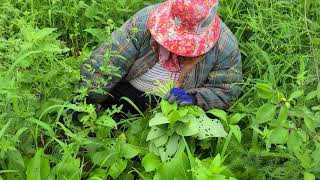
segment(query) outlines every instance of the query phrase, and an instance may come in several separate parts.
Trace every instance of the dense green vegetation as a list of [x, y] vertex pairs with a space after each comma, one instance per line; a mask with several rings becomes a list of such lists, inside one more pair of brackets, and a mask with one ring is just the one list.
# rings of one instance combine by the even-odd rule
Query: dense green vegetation
[[[82, 101], [76, 105], [68, 102], [77, 96], [81, 99], [86, 92], [77, 86], [80, 79], [79, 69], [83, 61], [100, 42], [110, 37], [110, 33], [138, 10], [157, 1], [129, 0], [38, 0], [0, 0], [0, 179], [134, 179], [134, 177], [142, 179], [200, 179], [302, 179], [311, 180], [320, 177], [320, 75], [320, 0], [221, 0], [219, 14], [238, 38], [243, 57], [244, 84], [242, 84], [243, 94], [227, 112], [219, 110], [210, 110], [207, 114], [215, 115], [216, 119], [209, 119], [203, 111], [195, 107], [179, 108], [164, 101], [155, 109], [115, 121], [113, 115], [121, 111], [121, 107], [115, 107], [97, 115], [93, 106]], [[82, 113], [80, 124], [76, 124], [70, 114], [66, 113], [69, 108]]]

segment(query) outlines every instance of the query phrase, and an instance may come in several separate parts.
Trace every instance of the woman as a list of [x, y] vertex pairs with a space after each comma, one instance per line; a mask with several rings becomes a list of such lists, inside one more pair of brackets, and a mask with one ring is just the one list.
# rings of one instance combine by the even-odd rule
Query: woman
[[[94, 103], [111, 105], [125, 103], [124, 109], [130, 109], [129, 105], [119, 99], [124, 96], [129, 98], [143, 111], [151, 100], [143, 94], [155, 88], [157, 81], [171, 80], [176, 83], [176, 87], [169, 91], [164, 98], [171, 103], [176, 102], [182, 106], [194, 104], [206, 110], [215, 108], [226, 109], [230, 104], [233, 97], [239, 95], [240, 91], [238, 83], [242, 81], [241, 58], [237, 42], [233, 34], [221, 20], [217, 14], [218, 0], [168, 0], [160, 4], [152, 5], [143, 9], [122, 25], [120, 29], [112, 33], [112, 43], [104, 42], [96, 49], [82, 67], [81, 74], [86, 78], [82, 84], [89, 89], [88, 101]], [[106, 65], [115, 67], [118, 76], [113, 76], [102, 67]], [[107, 63], [105, 56], [111, 52], [116, 52], [117, 56], [111, 56]], [[152, 99], [150, 105], [155, 105], [156, 101]], [[100, 89], [107, 93], [94, 91]]]

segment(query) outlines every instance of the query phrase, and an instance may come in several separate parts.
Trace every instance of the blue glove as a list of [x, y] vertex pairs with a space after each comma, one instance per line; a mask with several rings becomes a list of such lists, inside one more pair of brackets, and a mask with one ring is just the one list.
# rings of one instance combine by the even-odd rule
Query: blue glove
[[170, 92], [165, 95], [164, 98], [166, 100], [171, 104], [175, 102], [176, 101], [178, 105], [183, 106], [185, 106], [195, 104], [195, 102], [193, 98], [189, 95], [187, 93], [185, 89], [183, 88], [174, 88], [170, 90]]

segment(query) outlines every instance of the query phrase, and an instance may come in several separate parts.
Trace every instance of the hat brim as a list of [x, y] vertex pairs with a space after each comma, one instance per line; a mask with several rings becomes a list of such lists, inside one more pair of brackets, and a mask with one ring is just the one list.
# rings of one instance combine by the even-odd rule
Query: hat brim
[[200, 33], [193, 33], [185, 31], [183, 32], [176, 29], [174, 24], [170, 20], [170, 14], [168, 11], [168, 1], [163, 3], [152, 13], [148, 23], [148, 27], [150, 32], [152, 36], [157, 42], [170, 51], [178, 55], [182, 56], [191, 57], [195, 57], [200, 56], [209, 52], [216, 43], [219, 37], [220, 31], [220, 18], [216, 14], [214, 21], [211, 26], [204, 31]]

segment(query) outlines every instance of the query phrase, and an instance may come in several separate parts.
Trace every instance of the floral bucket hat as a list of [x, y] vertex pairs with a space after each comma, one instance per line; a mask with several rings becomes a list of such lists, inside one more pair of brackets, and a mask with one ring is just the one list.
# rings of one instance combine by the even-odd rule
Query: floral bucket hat
[[200, 56], [208, 52], [215, 44], [219, 37], [220, 29], [220, 20], [217, 14], [218, 0], [167, 0], [160, 5], [151, 15], [148, 24], [149, 29], [152, 36], [158, 43], [170, 51], [181, 56], [193, 57]]

